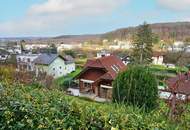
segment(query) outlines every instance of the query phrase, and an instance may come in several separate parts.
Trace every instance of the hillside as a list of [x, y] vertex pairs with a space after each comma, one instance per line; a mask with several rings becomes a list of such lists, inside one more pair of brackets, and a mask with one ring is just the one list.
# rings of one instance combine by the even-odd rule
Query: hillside
[[168, 120], [166, 115], [168, 111], [167, 107], [165, 103], [161, 102], [158, 108], [153, 111], [149, 113], [146, 113], [142, 110], [135, 107], [116, 104], [107, 103], [103, 104], [94, 102], [83, 98], [77, 98], [65, 95], [63, 92], [55, 89], [50, 90], [33, 85], [34, 86], [27, 86], [19, 85], [15, 86], [7, 85], [7, 87], [0, 87], [0, 98], [0, 128], [3, 130], [13, 129], [16, 130], [22, 130], [26, 129], [31, 130], [53, 129], [60, 130], [64, 129], [73, 130], [108, 130], [112, 129], [117, 130], [128, 130], [126, 129], [135, 130], [150, 130], [148, 129], [157, 130], [170, 130], [176, 128], [182, 130], [186, 130], [190, 128], [189, 123], [189, 111], [182, 115], [182, 121], [176, 122], [171, 122]]
[[[14, 38], [0, 38], [0, 41], [20, 41], [22, 38], [30, 43], [55, 43], [55, 44], [63, 42], [64, 43], [79, 43], [88, 41], [92, 41], [96, 42], [101, 41], [101, 40], [106, 38], [107, 39], [113, 40], [116, 39], [123, 40], [131, 38], [131, 37], [137, 30], [138, 26], [134, 27], [130, 27], [118, 29], [114, 31], [112, 31], [102, 34], [98, 34], [74, 35], [63, 35], [55, 37], [42, 37], [44, 38], [36, 37], [32, 37]], [[174, 36], [176, 40], [183, 40], [190, 36], [190, 22], [174, 22], [172, 23], [160, 23], [150, 24], [152, 31], [160, 37], [160, 39], [167, 40], [173, 36]]]
[[[152, 29], [153, 33], [157, 34], [160, 38], [161, 39], [166, 40], [172, 37], [172, 35], [174, 36], [176, 40], [183, 40], [190, 36], [190, 22], [176, 22], [174, 23], [160, 23], [150, 24], [150, 25]], [[115, 39], [117, 39], [116, 38], [121, 40], [124, 39], [129, 38], [137, 31], [138, 25], [137, 27], [133, 27], [123, 28], [110, 32], [106, 33], [102, 35], [102, 38]]]

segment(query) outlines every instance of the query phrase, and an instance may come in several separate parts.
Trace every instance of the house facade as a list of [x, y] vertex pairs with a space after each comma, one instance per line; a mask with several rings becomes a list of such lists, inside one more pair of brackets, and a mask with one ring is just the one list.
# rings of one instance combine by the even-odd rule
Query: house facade
[[37, 75], [41, 72], [45, 72], [49, 75], [53, 76], [54, 78], [58, 78], [62, 76], [64, 76], [74, 71], [75, 71], [75, 65], [74, 60], [73, 58], [69, 56], [65, 56], [63, 57], [57, 54], [41, 54], [37, 59], [36, 58], [34, 62], [36, 69], [36, 75]]
[[10, 58], [10, 53], [3, 49], [0, 49], [0, 62], [4, 62], [8, 59]]
[[20, 54], [16, 56], [17, 64], [17, 70], [20, 71], [35, 71], [35, 67], [34, 60], [38, 58], [39, 54]]
[[152, 60], [152, 64], [159, 65], [163, 65], [164, 63], [163, 64], [164, 58], [164, 54], [160, 52], [154, 52], [153, 55]]
[[90, 60], [88, 60], [84, 67], [83, 71], [76, 77], [79, 81], [79, 85], [80, 91], [81, 93], [94, 94], [98, 97], [102, 98], [111, 99], [112, 95], [112, 83], [113, 81], [116, 77], [119, 72], [124, 71], [126, 67], [125, 66], [121, 60], [117, 57], [112, 55], [111, 56], [107, 56], [96, 59]]
[[97, 53], [97, 58], [100, 58], [106, 56], [110, 56], [111, 55], [108, 51], [104, 50], [101, 50], [101, 51]]

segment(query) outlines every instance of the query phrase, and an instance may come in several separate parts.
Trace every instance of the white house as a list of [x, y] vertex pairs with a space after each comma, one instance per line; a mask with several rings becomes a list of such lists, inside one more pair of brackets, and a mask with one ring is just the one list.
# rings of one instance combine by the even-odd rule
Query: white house
[[110, 56], [111, 54], [105, 50], [103, 50], [97, 53], [97, 58], [100, 58], [106, 56]]
[[65, 56], [63, 57], [57, 54], [41, 54], [36, 60], [35, 58], [34, 64], [35, 62], [36, 72], [36, 76], [37, 74], [38, 76], [39, 72], [45, 72], [49, 75], [54, 76], [52, 77], [57, 78], [59, 77], [64, 76], [74, 71], [75, 71], [75, 66], [74, 59], [70, 56]]
[[82, 48], [82, 44], [80, 43], [73, 43], [67, 44], [64, 43], [60, 44], [57, 48], [57, 50], [58, 52], [64, 50], [69, 50], [73, 49]]
[[47, 48], [51, 47], [47, 44], [27, 44], [23, 46], [25, 47], [24, 48], [27, 50], [31, 50], [41, 48], [39, 49], [43, 48]]
[[159, 65], [163, 65], [164, 63], [163, 64], [164, 58], [164, 54], [160, 52], [154, 52], [153, 55], [152, 60], [152, 64]]
[[18, 71], [34, 71], [35, 70], [35, 66], [33, 62], [34, 60], [38, 58], [39, 54], [20, 54], [16, 56], [17, 63], [17, 67]]

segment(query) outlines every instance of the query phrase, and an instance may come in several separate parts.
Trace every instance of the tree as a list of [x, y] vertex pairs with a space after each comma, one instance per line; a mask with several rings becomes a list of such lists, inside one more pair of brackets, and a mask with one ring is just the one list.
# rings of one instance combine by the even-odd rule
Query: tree
[[22, 53], [25, 49], [26, 40], [25, 42], [25, 40], [21, 40], [20, 43]]
[[149, 25], [145, 23], [142, 25], [140, 25], [136, 34], [133, 39], [133, 46], [134, 44], [133, 52], [132, 56], [133, 54], [134, 63], [139, 64], [148, 64], [152, 62], [152, 51], [153, 43], [158, 41], [156, 37], [155, 38], [155, 34], [153, 34], [151, 29]]
[[136, 106], [145, 108], [145, 110], [150, 110], [156, 107], [157, 106], [158, 90], [157, 85], [157, 81], [155, 77], [150, 71], [147, 67], [137, 66], [132, 66], [122, 73], [121, 72], [113, 83], [113, 101], [116, 102], [125, 103]]
[[76, 58], [76, 52], [73, 50], [67, 50], [63, 51], [63, 54], [61, 55], [69, 55], [73, 57], [74, 58]]

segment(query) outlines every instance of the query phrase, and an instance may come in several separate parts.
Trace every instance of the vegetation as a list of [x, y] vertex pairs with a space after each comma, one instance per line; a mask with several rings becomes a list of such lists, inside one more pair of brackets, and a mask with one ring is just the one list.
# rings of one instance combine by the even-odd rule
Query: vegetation
[[157, 105], [158, 93], [157, 83], [156, 79], [153, 74], [152, 74], [148, 68], [137, 66], [133, 66], [126, 69], [128, 70], [120, 74], [119, 75], [116, 79], [113, 84], [113, 101], [116, 102], [121, 102], [134, 105], [135, 106], [137, 106], [141, 108], [143, 107], [146, 110], [150, 110], [154, 109]]
[[148, 64], [152, 62], [152, 52], [153, 54], [152, 48], [153, 48], [154, 36], [151, 29], [148, 24], [145, 23], [139, 27], [138, 30], [137, 34], [134, 37], [133, 41], [134, 49], [133, 47], [133, 52], [132, 56], [133, 54], [134, 63], [139, 64]]
[[135, 107], [115, 104], [102, 104], [94, 102], [87, 101], [65, 95], [63, 92], [55, 89], [50, 90], [42, 88], [36, 85], [32, 86], [27, 86], [19, 85], [15, 86], [7, 85], [3, 84], [3, 88], [0, 89], [0, 128], [3, 130], [11, 129], [18, 130], [27, 129], [31, 130], [38, 129], [68, 129], [72, 130], [83, 129], [89, 129], [96, 130], [103, 129], [107, 130], [113, 128], [117, 130], [122, 129], [174, 129], [190, 129], [190, 119], [189, 112], [184, 113], [181, 118], [181, 121], [177, 123], [173, 123], [167, 120], [167, 113], [168, 107], [162, 102], [160, 102], [160, 106], [152, 112], [148, 113], [143, 112], [142, 110]]
[[65, 90], [73, 85], [73, 80], [75, 77], [76, 76], [81, 72], [81, 68], [78, 68], [74, 71], [76, 72], [73, 72], [67, 75], [68, 76], [61, 77], [59, 78], [54, 81], [55, 86], [56, 86], [62, 90]]
[[77, 56], [76, 51], [70, 50], [65, 50], [61, 53], [64, 53], [61, 55], [66, 55], [64, 54], [72, 56], [74, 58], [76, 58], [76, 54]]
[[[0, 128], [3, 130], [11, 129], [18, 130], [23, 130], [27, 129], [29, 130], [40, 129], [38, 130], [47, 129], [55, 129], [59, 130], [63, 129], [76, 130], [80, 129], [82, 130], [87, 129], [96, 130], [103, 129], [107, 130], [112, 129], [118, 130], [131, 129], [180, 129], [190, 129], [190, 109], [189, 105], [188, 111], [186, 111], [178, 118], [177, 122], [171, 122], [167, 116], [169, 108], [164, 102], [158, 100], [158, 107], [147, 114], [144, 110], [139, 108], [135, 106], [113, 103], [97, 103], [88, 99], [82, 98], [77, 98], [65, 95], [64, 92], [52, 87], [48, 90], [46, 86], [43, 86], [37, 81], [32, 84], [28, 85], [24, 85], [15, 80], [14, 74], [14, 70], [8, 67], [1, 67], [0, 70]], [[71, 77], [75, 76], [81, 70], [77, 68], [77, 71], [69, 75], [71, 79]]]

